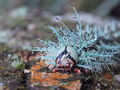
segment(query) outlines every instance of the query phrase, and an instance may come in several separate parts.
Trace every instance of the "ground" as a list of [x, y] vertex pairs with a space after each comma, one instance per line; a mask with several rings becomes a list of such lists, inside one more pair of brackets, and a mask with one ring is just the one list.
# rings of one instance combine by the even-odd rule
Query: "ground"
[[[45, 28], [46, 24], [55, 25], [56, 25], [56, 22], [54, 22], [50, 21], [50, 18], [42, 18], [34, 16], [33, 15], [31, 19], [28, 14], [28, 16], [20, 19], [9, 17], [7, 17], [7, 15], [0, 19], [1, 26], [3, 30], [0, 30], [0, 90], [4, 89], [7, 90], [54, 90], [52, 89], [59, 90], [120, 90], [120, 73], [119, 68], [113, 69], [112, 71], [108, 71], [101, 73], [103, 74], [96, 73], [84, 74], [78, 75], [74, 73], [66, 73], [56, 72], [54, 73], [48, 69], [46, 64], [42, 61], [40, 59], [36, 59], [36, 57], [41, 55], [43, 53], [41, 52], [32, 52], [30, 49], [35, 46], [39, 46], [38, 38], [39, 39], [44, 39], [42, 40], [50, 39], [54, 40], [54, 36], [49, 30]], [[17, 58], [22, 61], [25, 66], [26, 67], [18, 68], [13, 68], [11, 64], [13, 61], [17, 59]], [[66, 20], [67, 25], [73, 27], [76, 25], [67, 21]]]

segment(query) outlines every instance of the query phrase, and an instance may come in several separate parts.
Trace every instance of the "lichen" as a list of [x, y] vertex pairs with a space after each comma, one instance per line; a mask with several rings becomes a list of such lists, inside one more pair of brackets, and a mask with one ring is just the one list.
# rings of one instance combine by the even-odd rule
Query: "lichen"
[[[97, 72], [101, 73], [104, 69], [109, 70], [110, 70], [109, 66], [116, 66], [117, 64], [117, 62], [113, 59], [115, 54], [119, 53], [120, 52], [120, 48], [118, 42], [117, 44], [113, 43], [105, 43], [104, 40], [106, 40], [106, 36], [110, 36], [111, 35], [106, 35], [110, 33], [105, 33], [104, 30], [107, 31], [109, 31], [108, 28], [102, 28], [98, 26], [84, 25], [78, 19], [77, 25], [76, 23], [76, 28], [72, 29], [70, 29], [60, 20], [58, 21], [60, 21], [62, 25], [61, 27], [57, 27], [49, 26], [48, 27], [55, 35], [57, 38], [57, 42], [52, 41], [48, 40], [45, 41], [41, 40], [39, 41], [45, 46], [43, 47], [35, 47], [34, 46], [33, 51], [42, 51], [46, 52], [46, 54], [45, 56], [41, 56], [41, 59], [50, 60], [49, 64], [55, 64], [55, 60], [57, 56], [57, 54], [62, 47], [67, 46], [73, 46], [79, 55], [79, 59], [77, 65], [79, 67], [81, 67], [89, 69], [93, 72]], [[110, 38], [107, 38], [108, 42]]]
[[14, 69], [21, 70], [25, 68], [25, 65], [22, 60], [19, 60], [18, 59], [14, 60], [11, 64], [11, 65]]

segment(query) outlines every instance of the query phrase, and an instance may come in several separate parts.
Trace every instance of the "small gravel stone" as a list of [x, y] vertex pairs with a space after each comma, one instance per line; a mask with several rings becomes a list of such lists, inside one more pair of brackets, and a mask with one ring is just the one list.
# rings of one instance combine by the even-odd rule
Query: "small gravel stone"
[[115, 75], [114, 78], [116, 81], [120, 82], [120, 75]]

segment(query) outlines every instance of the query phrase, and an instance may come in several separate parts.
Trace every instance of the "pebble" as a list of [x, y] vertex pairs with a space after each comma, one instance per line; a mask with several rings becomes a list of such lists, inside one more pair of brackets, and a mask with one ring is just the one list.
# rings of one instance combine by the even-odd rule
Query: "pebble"
[[114, 75], [114, 79], [119, 82], [120, 82], [120, 75]]

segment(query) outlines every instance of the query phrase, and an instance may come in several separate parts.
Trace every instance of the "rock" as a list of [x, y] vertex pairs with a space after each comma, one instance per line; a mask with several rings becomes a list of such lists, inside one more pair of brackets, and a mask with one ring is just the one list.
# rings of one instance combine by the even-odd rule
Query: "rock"
[[[72, 78], [76, 78], [71, 74], [56, 72], [52, 73], [54, 72], [50, 72], [42, 71], [44, 72], [37, 71], [43, 67], [45, 67], [45, 63], [41, 62], [38, 63], [37, 61], [36, 65], [32, 66], [31, 71], [31, 81], [30, 79], [31, 83], [31, 86], [34, 87], [38, 86], [47, 87], [52, 87], [54, 86], [63, 88], [69, 90], [80, 90], [81, 86], [81, 82], [78, 78], [78, 80], [72, 80], [70, 81], [67, 79]], [[52, 89], [47, 89], [50, 90]]]

